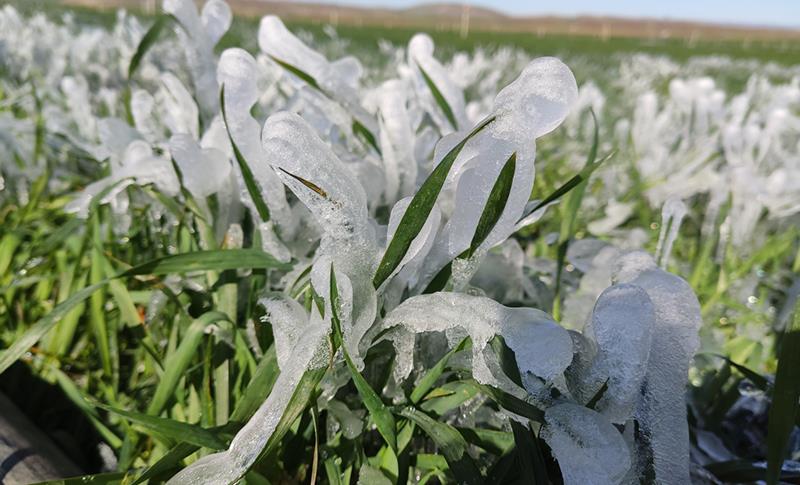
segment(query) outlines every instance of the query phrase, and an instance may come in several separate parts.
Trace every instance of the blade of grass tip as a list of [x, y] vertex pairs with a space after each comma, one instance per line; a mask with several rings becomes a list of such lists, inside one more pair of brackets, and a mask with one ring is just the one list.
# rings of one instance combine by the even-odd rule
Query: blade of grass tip
[[723, 360], [729, 364], [732, 367], [736, 369], [745, 377], [753, 383], [756, 387], [762, 391], [767, 392], [771, 386], [769, 380], [763, 376], [743, 365], [737, 363], [725, 355], [710, 352], [708, 353], [702, 352], [697, 355], [709, 355]]
[[506, 206], [513, 182], [516, 165], [516, 153], [513, 153], [506, 162], [494, 184], [480, 217], [468, 251], [468, 257], [472, 255], [488, 236], [501, 216]]
[[465, 337], [460, 343], [441, 358], [422, 378], [411, 393], [410, 400], [413, 404], [417, 404], [433, 387], [435, 383], [444, 371], [450, 358], [455, 354], [471, 347], [471, 341], [470, 337]]
[[128, 79], [131, 79], [137, 70], [141, 62], [145, 55], [155, 43], [163, 30], [172, 23], [174, 19], [171, 14], [163, 14], [158, 16], [142, 38], [137, 47], [136, 51], [131, 59], [128, 68]]
[[199, 426], [174, 420], [121, 409], [98, 403], [94, 403], [97, 407], [122, 417], [158, 435], [178, 443], [185, 442], [214, 450], [221, 450], [227, 446], [224, 440], [212, 431]]
[[383, 284], [399, 265], [414, 240], [419, 233], [427, 219], [435, 203], [454, 162], [469, 140], [495, 120], [491, 116], [479, 124], [459, 143], [449, 151], [442, 160], [434, 169], [414, 196], [402, 218], [394, 235], [386, 250], [373, 279], [373, 284], [376, 289]]
[[280, 262], [268, 254], [255, 249], [238, 249], [236, 250], [211, 250], [180, 254], [159, 258], [123, 271], [115, 276], [78, 290], [65, 300], [54, 307], [51, 312], [31, 326], [7, 349], [0, 353], [0, 375], [34, 345], [63, 317], [72, 309], [114, 279], [139, 275], [180, 273], [184, 272], [249, 268], [289, 269], [291, 265]]
[[408, 406], [400, 409], [399, 414], [415, 423], [431, 438], [445, 458], [458, 483], [467, 484], [475, 484], [482, 483], [481, 473], [467, 452], [468, 444], [462, 435], [453, 427], [445, 423], [436, 421], [426, 414], [412, 407]]
[[800, 301], [795, 305], [793, 321], [784, 333], [780, 341], [780, 352], [768, 418], [767, 442], [768, 446], [767, 461], [768, 465], [766, 479], [768, 485], [773, 485], [777, 483], [780, 476], [783, 462], [786, 455], [789, 437], [796, 423], [798, 404], [800, 397]]
[[268, 207], [261, 194], [261, 189], [256, 180], [250, 168], [248, 163], [238, 148], [232, 136], [227, 119], [225, 100], [225, 86], [223, 84], [220, 90], [220, 104], [223, 120], [229, 140], [231, 144], [235, 158], [242, 174], [247, 190], [255, 206], [259, 216], [264, 223], [270, 220], [270, 215]]
[[394, 417], [379, 396], [357, 369], [344, 345], [340, 319], [338, 315], [340, 306], [339, 295], [333, 265], [331, 265], [330, 292], [333, 328], [335, 340], [340, 346], [358, 392], [362, 399], [370, 415], [382, 437], [396, 454], [397, 450], [396, 423]]
[[160, 414], [175, 391], [178, 382], [183, 376], [189, 365], [197, 354], [197, 350], [208, 327], [220, 321], [229, 321], [229, 316], [221, 312], [213, 311], [204, 314], [189, 325], [176, 350], [165, 359], [164, 366], [165, 371], [157, 386], [147, 410], [147, 414], [155, 416]]
[[452, 126], [454, 130], [459, 130], [458, 124], [452, 109], [439, 89], [424, 69], [417, 62], [417, 66], [421, 73], [425, 81], [425, 82], [438, 106], [439, 106]]

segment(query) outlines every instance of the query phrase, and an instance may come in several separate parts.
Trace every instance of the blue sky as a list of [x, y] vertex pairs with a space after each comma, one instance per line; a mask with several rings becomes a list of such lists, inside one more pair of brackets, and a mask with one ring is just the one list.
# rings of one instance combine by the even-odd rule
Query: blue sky
[[[738, 24], [800, 27], [800, 0], [558, 0], [552, 1], [530, 0], [472, 0], [468, 3], [489, 7], [512, 14], [553, 14], [566, 15], [587, 14], [695, 20]], [[321, 0], [327, 3], [338, 3], [354, 5], [375, 6], [404, 7], [424, 3], [424, 0]], [[457, 3], [457, 0], [444, 0]]]

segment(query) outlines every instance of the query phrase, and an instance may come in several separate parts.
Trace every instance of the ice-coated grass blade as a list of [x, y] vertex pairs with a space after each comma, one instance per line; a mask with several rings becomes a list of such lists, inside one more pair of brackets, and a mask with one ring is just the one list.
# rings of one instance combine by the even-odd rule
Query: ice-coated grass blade
[[766, 479], [768, 485], [773, 485], [778, 482], [783, 462], [786, 454], [789, 437], [796, 423], [798, 406], [798, 401], [800, 397], [800, 300], [795, 306], [793, 319], [791, 324], [784, 333], [780, 341], [781, 346], [770, 408], [768, 418], [767, 443], [768, 447], [767, 460], [768, 465]]
[[334, 340], [340, 347], [356, 388], [380, 434], [396, 454], [397, 450], [396, 423], [392, 414], [375, 391], [357, 369], [344, 344], [341, 323], [338, 313], [340, 304], [338, 290], [333, 266], [331, 266], [330, 287], [330, 294]]
[[322, 90], [320, 86], [317, 82], [315, 78], [301, 69], [272, 55], [267, 56], [280, 66], [299, 78], [315, 89], [316, 89], [322, 92]]
[[472, 256], [477, 249], [484, 241], [494, 227], [504, 211], [511, 189], [514, 177], [516, 165], [516, 153], [513, 153], [506, 162], [493, 186], [485, 206], [482, 212], [469, 248], [468, 256]]
[[219, 271], [244, 268], [263, 268], [286, 269], [290, 266], [261, 251], [252, 249], [230, 249], [228, 250], [218, 250], [200, 251], [163, 257], [143, 264], [122, 272], [112, 278], [108, 278], [96, 284], [88, 286], [76, 292], [55, 307], [51, 312], [31, 326], [7, 349], [0, 354], [0, 375], [35, 344], [62, 318], [77, 306], [114, 279], [147, 274], [163, 274], [202, 271]]
[[597, 404], [602, 398], [605, 394], [608, 388], [608, 384], [609, 380], [607, 378], [601, 387], [593, 397], [587, 402], [586, 407], [594, 410]]
[[522, 380], [514, 351], [505, 343], [505, 339], [500, 335], [496, 335], [490, 342], [490, 345], [494, 351], [498, 358], [500, 366], [504, 373], [516, 384], [522, 388]]
[[452, 126], [454, 130], [459, 130], [458, 124], [452, 109], [439, 89], [424, 69], [417, 62], [417, 66], [425, 81], [425, 82], [438, 106], [439, 106]]
[[164, 363], [164, 373], [159, 382], [147, 410], [147, 414], [156, 416], [160, 414], [175, 391], [179, 381], [184, 375], [186, 370], [197, 353], [198, 348], [207, 328], [214, 323], [221, 321], [229, 321], [229, 317], [225, 313], [214, 311], [205, 313], [191, 324], [182, 337], [180, 343], [175, 352], [169, 355]]
[[544, 412], [531, 404], [503, 391], [493, 387], [476, 383], [481, 392], [485, 394], [500, 406], [507, 410], [536, 422], [540, 423], [544, 423]]
[[176, 442], [185, 442], [214, 450], [224, 449], [227, 445], [222, 438], [212, 431], [192, 424], [177, 421], [172, 419], [153, 416], [146, 414], [118, 409], [114, 407], [97, 403], [97, 407], [118, 415], [160, 436]]
[[146, 54], [155, 43], [163, 30], [169, 26], [175, 20], [173, 16], [168, 14], [162, 14], [157, 17], [155, 21], [147, 31], [141, 40], [134, 55], [131, 59], [128, 69], [128, 79], [131, 79], [137, 70], [142, 60]]
[[296, 180], [302, 184], [310, 190], [316, 193], [322, 197], [328, 200], [328, 193], [316, 184], [303, 178], [288, 171], [284, 169], [279, 167], [282, 172]]
[[375, 135], [365, 126], [359, 121], [355, 119], [353, 119], [352, 127], [353, 133], [362, 137], [380, 156], [382, 153], [376, 139]]
[[494, 121], [494, 117], [490, 117], [482, 122], [459, 143], [449, 151], [442, 160], [434, 169], [414, 196], [403, 216], [373, 278], [373, 284], [375, 288], [380, 287], [399, 265], [414, 239], [418, 235], [426, 221], [447, 178], [451, 168], [457, 157], [469, 140]]
[[400, 409], [399, 414], [415, 423], [431, 438], [445, 458], [458, 483], [465, 484], [475, 484], [482, 483], [482, 477], [479, 470], [467, 452], [468, 444], [462, 435], [453, 427], [445, 423], [436, 421], [426, 414], [412, 407], [408, 406]]
[[423, 376], [410, 395], [410, 402], [416, 404], [427, 394], [442, 374], [446, 368], [450, 358], [455, 354], [471, 347], [471, 341], [470, 337], [465, 337], [460, 343], [446, 354]]
[[268, 207], [261, 194], [261, 189], [258, 184], [248, 163], [238, 148], [232, 136], [227, 119], [225, 99], [225, 87], [223, 83], [220, 90], [220, 104], [223, 120], [229, 140], [233, 150], [234, 155], [243, 177], [248, 192], [262, 221], [266, 222], [270, 220], [270, 215]]
[[[311, 87], [315, 89], [324, 95], [330, 98], [329, 94], [324, 91], [314, 77], [297, 67], [272, 55], [267, 56], [280, 66], [306, 83]], [[373, 133], [357, 119], [353, 118], [351, 129], [354, 135], [362, 137], [378, 154], [382, 154], [379, 147], [374, 133]]]
[[306, 371], [292, 395], [291, 399], [268, 442], [261, 454], [262, 458], [269, 455], [275, 450], [294, 422], [305, 410], [320, 381], [328, 369], [323, 367]]

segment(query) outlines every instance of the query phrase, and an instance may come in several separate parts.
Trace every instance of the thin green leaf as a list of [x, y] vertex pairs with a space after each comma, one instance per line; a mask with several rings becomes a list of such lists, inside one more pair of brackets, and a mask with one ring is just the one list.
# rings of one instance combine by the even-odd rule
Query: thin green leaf
[[531, 404], [520, 399], [512, 395], [493, 387], [476, 383], [480, 390], [500, 406], [507, 410], [536, 422], [540, 423], [544, 423], [544, 412]]
[[770, 408], [768, 418], [767, 443], [768, 447], [767, 460], [768, 465], [766, 479], [768, 485], [773, 485], [778, 482], [783, 462], [786, 456], [789, 437], [796, 423], [798, 404], [800, 397], [800, 300], [795, 306], [792, 324], [785, 331], [780, 342], [781, 346]]
[[532, 485], [546, 485], [550, 483], [547, 473], [546, 467], [542, 453], [538, 443], [538, 439], [530, 428], [521, 424], [515, 420], [511, 419], [510, 421], [517, 450], [517, 461], [522, 471], [522, 478], [525, 483]]
[[145, 55], [155, 43], [163, 30], [173, 22], [174, 18], [168, 14], [163, 14], [157, 17], [155, 21], [142, 38], [133, 57], [131, 59], [128, 69], [128, 79], [132, 78]]
[[200, 446], [191, 443], [181, 442], [176, 445], [165, 454], [155, 463], [149, 467], [140, 475], [136, 479], [131, 485], [136, 485], [151, 479], [161, 477], [170, 472], [176, 472], [181, 468], [183, 460], [190, 455], [200, 449]]
[[321, 87], [313, 77], [304, 71], [299, 68], [280, 59], [271, 55], [267, 55], [280, 66], [299, 78], [301, 79], [312, 87], [320, 91], [322, 91]]
[[355, 385], [380, 434], [396, 454], [397, 450], [396, 423], [392, 414], [375, 391], [357, 369], [344, 345], [339, 314], [339, 297], [334, 268], [331, 265], [330, 288], [330, 297], [331, 301], [333, 329], [336, 340], [340, 345], [347, 365], [351, 373]]
[[465, 337], [460, 343], [441, 358], [422, 378], [411, 393], [410, 400], [412, 403], [416, 404], [426, 395], [446, 369], [449, 359], [455, 354], [472, 346], [470, 337]]
[[468, 442], [496, 455], [502, 455], [509, 451], [514, 446], [514, 438], [512, 434], [507, 432], [488, 429], [476, 428], [468, 428], [456, 427], [460, 433]]
[[417, 63], [417, 65], [434, 99], [452, 126], [455, 131], [459, 129], [458, 124], [453, 111], [441, 92], [427, 73], [422, 67], [422, 66]]
[[736, 369], [756, 386], [760, 390], [765, 392], [770, 391], [771, 385], [768, 379], [745, 366], [737, 363], [728, 357], [724, 355], [716, 353], [701, 353], [703, 354], [713, 356], [721, 359], [727, 362], [732, 367]]
[[479, 470], [467, 452], [468, 444], [462, 435], [453, 427], [445, 423], [437, 421], [424, 413], [409, 406], [400, 409], [398, 414], [412, 421], [422, 429], [434, 442], [447, 461], [450, 469], [459, 483], [466, 484], [475, 484], [482, 483], [482, 477]]
[[179, 380], [183, 377], [191, 362], [197, 354], [197, 350], [208, 327], [220, 321], [229, 321], [229, 317], [222, 312], [212, 311], [204, 314], [189, 325], [177, 349], [167, 357], [164, 363], [164, 372], [157, 386], [147, 410], [147, 414], [155, 416], [160, 414], [175, 391]]
[[493, 121], [495, 117], [490, 117], [481, 123], [457, 145], [453, 147], [431, 173], [414, 196], [403, 216], [392, 239], [387, 248], [374, 277], [373, 284], [375, 288], [380, 287], [399, 265], [412, 243], [424, 225], [435, 203], [454, 162], [468, 141]]
[[497, 179], [494, 184], [483, 210], [475, 230], [468, 252], [468, 256], [472, 255], [488, 236], [501, 216], [506, 206], [513, 182], [516, 165], [516, 151], [509, 158], [504, 165]]
[[270, 393], [278, 376], [278, 370], [275, 346], [273, 344], [265, 353], [261, 359], [252, 378], [245, 389], [244, 393], [237, 403], [230, 418], [231, 422], [237, 422], [242, 423], [247, 421], [256, 411]]
[[604, 395], [608, 388], [609, 379], [606, 380], [596, 394], [587, 402], [586, 407], [590, 409], [595, 409], [596, 405]]
[[118, 409], [114, 407], [97, 403], [96, 406], [125, 418], [142, 427], [154, 432], [158, 435], [177, 442], [185, 442], [214, 450], [226, 449], [227, 444], [219, 435], [210, 430], [191, 424], [177, 421], [172, 419], [153, 416], [146, 414]]
[[266, 222], [270, 220], [270, 215], [268, 207], [261, 194], [261, 189], [257, 182], [247, 161], [241, 153], [232, 136], [227, 119], [225, 99], [225, 86], [223, 84], [220, 90], [220, 104], [223, 120], [229, 140], [231, 144], [235, 158], [242, 174], [247, 191], [251, 198], [262, 221]]
[[102, 485], [121, 484], [123, 480], [128, 474], [125, 472], [110, 472], [91, 475], [86, 475], [78, 477], [52, 480], [37, 483], [32, 485], [82, 485], [86, 484], [91, 485]]
[[279, 262], [269, 255], [261, 251], [252, 249], [231, 249], [227, 250], [218, 250], [200, 251], [169, 256], [157, 259], [132, 268], [100, 282], [81, 289], [59, 304], [47, 315], [31, 326], [7, 349], [0, 353], [0, 375], [43, 337], [51, 328], [73, 308], [84, 301], [96, 291], [104, 287], [110, 281], [117, 278], [148, 274], [163, 274], [194, 271], [223, 270], [245, 268], [264, 268], [287, 269], [289, 265]]

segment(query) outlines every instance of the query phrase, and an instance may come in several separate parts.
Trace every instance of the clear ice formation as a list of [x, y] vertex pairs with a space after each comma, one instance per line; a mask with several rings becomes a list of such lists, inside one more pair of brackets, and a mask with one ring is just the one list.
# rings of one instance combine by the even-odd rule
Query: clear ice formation
[[646, 457], [651, 456], [656, 482], [666, 484], [689, 484], [689, 434], [686, 416], [685, 389], [690, 363], [699, 346], [698, 332], [701, 324], [700, 307], [696, 297], [688, 283], [679, 277], [661, 270], [650, 255], [641, 251], [635, 251], [621, 256], [614, 279], [615, 284], [627, 283], [641, 287], [647, 294], [652, 302], [655, 316], [651, 346], [642, 388], [643, 392], [635, 413], [643, 438], [638, 441], [637, 465], [639, 476], [643, 476], [644, 469], [650, 466]]
[[666, 268], [668, 264], [674, 242], [677, 238], [681, 224], [688, 211], [687, 207], [683, 201], [677, 198], [670, 198], [665, 203], [662, 209], [662, 217], [660, 233], [656, 251], [656, 260], [659, 261], [662, 268]]
[[566, 402], [548, 408], [545, 412], [545, 422], [541, 430], [541, 436], [551, 449], [554, 457], [558, 460], [565, 485], [583, 485], [588, 484], [607, 485], [620, 484], [631, 466], [631, 456], [628, 447], [619, 431], [599, 413], [577, 404]]
[[467, 335], [472, 339], [472, 375], [478, 382], [500, 388], [519, 395], [520, 389], [496, 367], [496, 363], [487, 361], [485, 349], [490, 340], [497, 335], [504, 337], [506, 343], [514, 352], [522, 377], [528, 374], [548, 382], [554, 380], [565, 370], [572, 360], [572, 342], [567, 332], [543, 312], [530, 308], [515, 308], [505, 307], [488, 298], [468, 295], [461, 293], [441, 292], [408, 298], [384, 318], [382, 329], [391, 331], [385, 335], [396, 345], [397, 359], [395, 370], [398, 380], [404, 380], [411, 372], [413, 365], [413, 352], [415, 335], [427, 332], [444, 332], [452, 347]]

